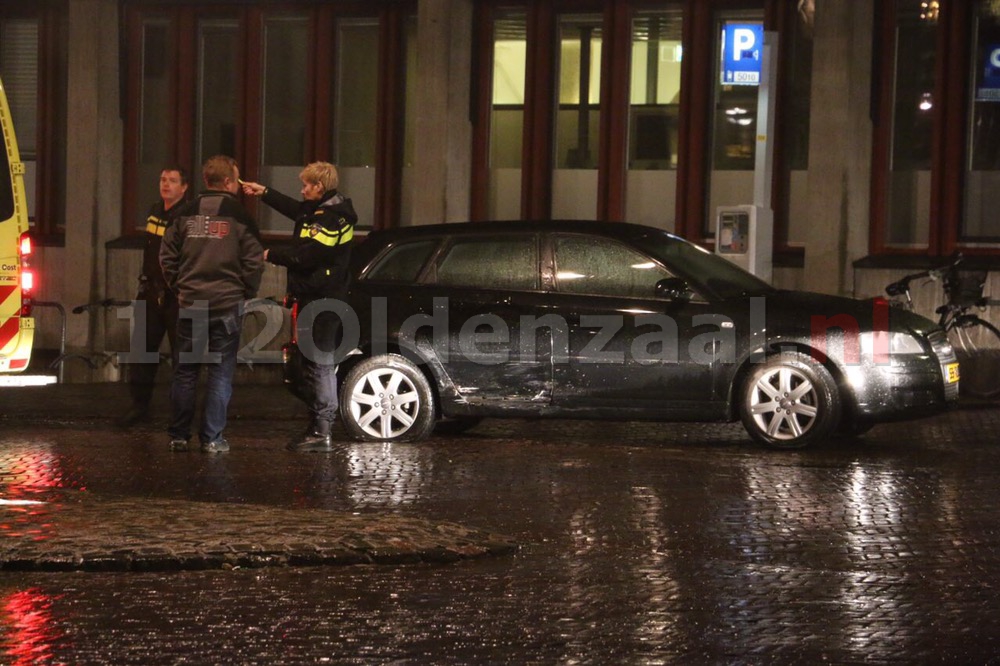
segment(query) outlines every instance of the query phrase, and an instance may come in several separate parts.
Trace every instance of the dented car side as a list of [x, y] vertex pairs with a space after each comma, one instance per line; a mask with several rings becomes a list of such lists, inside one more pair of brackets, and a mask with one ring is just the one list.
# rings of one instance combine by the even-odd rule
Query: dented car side
[[546, 221], [536, 222], [450, 224], [375, 232], [357, 248], [349, 305], [358, 318], [355, 352], [341, 363], [343, 417], [350, 433], [361, 439], [420, 439], [444, 424], [473, 424], [482, 417], [538, 417], [720, 421], [742, 420], [752, 438], [775, 447], [803, 447], [839, 431], [859, 433], [878, 422], [933, 413], [957, 400], [957, 383], [947, 376], [955, 357], [929, 321], [908, 313], [881, 313], [878, 302], [778, 290], [720, 258], [661, 230], [621, 223]]

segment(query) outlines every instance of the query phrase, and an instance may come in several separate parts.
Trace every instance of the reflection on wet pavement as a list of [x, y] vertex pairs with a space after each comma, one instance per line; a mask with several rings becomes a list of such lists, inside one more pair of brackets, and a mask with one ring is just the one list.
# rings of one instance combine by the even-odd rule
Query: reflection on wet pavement
[[330, 454], [292, 455], [281, 447], [298, 424], [237, 424], [229, 456], [176, 455], [166, 451], [160, 433], [117, 433], [100, 423], [45, 433], [22, 427], [0, 430], [0, 497], [46, 501], [42, 506], [0, 506], [4, 538], [36, 538], [27, 528], [44, 530], [44, 514], [79, 492], [134, 499], [138, 521], [146, 498], [249, 503], [367, 513], [393, 512], [438, 521], [454, 521], [517, 536], [527, 546], [514, 557], [435, 565], [259, 570], [165, 574], [0, 574], [0, 649], [9, 663], [422, 663], [439, 662], [579, 663], [746, 662], [985, 663], [1000, 655], [1000, 530], [1000, 443], [995, 442], [1000, 410], [952, 413], [930, 421], [878, 427], [863, 440], [845, 440], [802, 452], [765, 451], [749, 443], [736, 426], [487, 422], [466, 436], [392, 445], [340, 442]]
[[433, 459], [426, 447], [414, 445], [385, 443], [381, 444], [347, 444], [345, 454], [348, 474], [346, 490], [352, 503], [359, 507], [390, 507], [418, 502], [422, 488], [432, 483], [433, 471]]
[[52, 617], [53, 598], [38, 588], [34, 587], [6, 594], [0, 599], [0, 606], [4, 617], [5, 633], [8, 637], [6, 655], [13, 666], [23, 666], [56, 662], [53, 652], [54, 647], [61, 639]]

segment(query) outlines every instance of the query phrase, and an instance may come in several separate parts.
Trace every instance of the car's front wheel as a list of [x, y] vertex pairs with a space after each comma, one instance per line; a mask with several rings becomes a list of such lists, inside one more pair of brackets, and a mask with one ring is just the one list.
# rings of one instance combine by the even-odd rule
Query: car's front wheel
[[743, 425], [754, 440], [774, 448], [801, 448], [829, 436], [840, 421], [841, 403], [837, 385], [829, 371], [821, 364], [804, 354], [792, 352], [771, 356], [747, 376], [740, 395], [740, 414]]
[[425, 376], [412, 362], [400, 355], [387, 354], [366, 359], [350, 370], [346, 377], [342, 388], [341, 413], [347, 433], [357, 439], [369, 441], [408, 441], [421, 439], [429, 435], [435, 425], [435, 409], [433, 393]]

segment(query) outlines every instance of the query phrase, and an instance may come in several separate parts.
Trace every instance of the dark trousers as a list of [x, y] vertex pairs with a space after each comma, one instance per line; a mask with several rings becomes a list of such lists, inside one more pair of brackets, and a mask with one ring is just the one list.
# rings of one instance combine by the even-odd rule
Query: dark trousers
[[227, 423], [227, 411], [232, 392], [232, 382], [235, 372], [242, 325], [242, 320], [237, 311], [213, 317], [203, 311], [200, 316], [188, 317], [182, 311], [177, 326], [177, 361], [170, 393], [172, 412], [168, 433], [172, 439], [190, 440], [196, 405], [196, 391], [200, 371], [203, 366], [207, 369], [206, 392], [199, 436], [200, 441], [204, 443], [220, 439]]
[[159, 299], [154, 295], [148, 296], [138, 295], [135, 302], [134, 320], [131, 336], [128, 359], [129, 387], [133, 405], [145, 409], [151, 400], [160, 361], [159, 351], [164, 335], [167, 336], [171, 353], [175, 355], [178, 308], [176, 298], [169, 293]]
[[[332, 353], [335, 349], [339, 338], [341, 325], [339, 317], [333, 312], [320, 310], [314, 318], [306, 309], [312, 301], [299, 301], [299, 315], [296, 322], [296, 335], [299, 348], [302, 353], [301, 364], [301, 373], [293, 392], [305, 403], [309, 410], [314, 425], [324, 423], [330, 424], [335, 421], [339, 407], [336, 365]], [[314, 306], [322, 306], [321, 301]]]

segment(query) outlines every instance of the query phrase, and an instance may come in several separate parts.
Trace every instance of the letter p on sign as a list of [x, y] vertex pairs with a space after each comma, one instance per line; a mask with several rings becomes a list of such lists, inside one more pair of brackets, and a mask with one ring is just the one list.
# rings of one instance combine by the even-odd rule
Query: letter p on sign
[[752, 51], [755, 45], [755, 35], [753, 31], [745, 28], [738, 28], [733, 30], [733, 51], [737, 59], [742, 59], [745, 52]]

